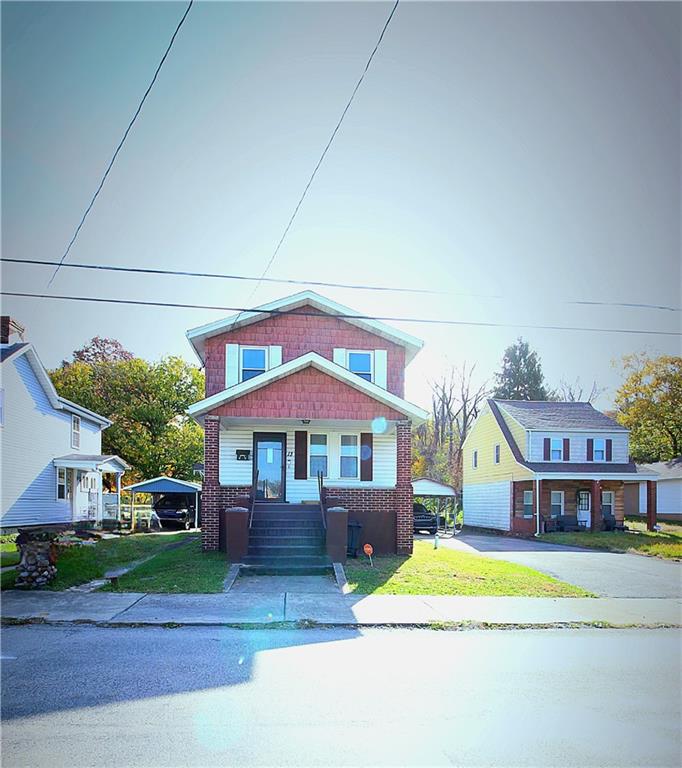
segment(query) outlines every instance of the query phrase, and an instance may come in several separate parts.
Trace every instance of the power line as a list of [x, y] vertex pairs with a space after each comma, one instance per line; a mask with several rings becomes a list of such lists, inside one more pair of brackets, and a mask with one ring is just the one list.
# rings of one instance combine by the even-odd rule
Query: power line
[[372, 61], [380, 46], [389, 25], [398, 7], [400, 0], [396, 0], [381, 31], [378, 39], [367, 61], [364, 69], [354, 88], [328, 141], [320, 156], [308, 181], [281, 236], [279, 241], [264, 269], [260, 279], [248, 298], [247, 303], [252, 299], [272, 265], [291, 227], [319, 169], [338, 132], [345, 117], [371, 65]]
[[193, 5], [194, 0], [190, 1], [178, 24], [145, 92], [117, 147], [116, 148], [100, 182], [75, 231], [68, 245], [48, 283], [48, 287], [52, 284], [64, 261], [68, 255], [80, 232], [90, 211], [103, 187], [120, 151], [128, 136], [152, 88], [181, 28]]
[[[63, 268], [107, 271], [125, 273], [159, 275], [243, 281], [258, 281], [276, 284], [283, 284], [371, 291], [466, 297], [482, 299], [504, 299], [508, 297], [495, 294], [481, 294], [422, 288], [412, 288], [329, 282], [322, 281], [273, 278], [181, 270], [75, 263], [62, 264]], [[673, 312], [682, 312], [681, 308], [663, 305], [629, 302], [620, 302], [589, 300], [558, 300], [558, 303], [577, 305], [651, 309]], [[45, 266], [59, 265], [59, 261], [1, 257], [0, 262]]]
[[[532, 330], [549, 330], [669, 336], [682, 336], [682, 332], [653, 330], [547, 325], [440, 319], [382, 316], [325, 312], [325, 316], [349, 320], [368, 320], [386, 322], [398, 322], [437, 325], [527, 329]], [[1, 296], [31, 298], [126, 305], [235, 312], [240, 314], [255, 312], [260, 314], [277, 315], [292, 314], [290, 310], [267, 310], [256, 307], [251, 308], [141, 300], [43, 294], [2, 291]], [[319, 317], [319, 313], [301, 311], [297, 309], [296, 316]]]

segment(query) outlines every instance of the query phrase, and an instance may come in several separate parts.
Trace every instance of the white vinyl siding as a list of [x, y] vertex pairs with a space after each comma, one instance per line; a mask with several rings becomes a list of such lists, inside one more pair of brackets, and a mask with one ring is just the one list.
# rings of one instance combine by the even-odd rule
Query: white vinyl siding
[[570, 439], [570, 462], [581, 463], [587, 462], [587, 438], [596, 439], [600, 438], [612, 440], [612, 463], [627, 463], [629, 455], [628, 434], [624, 432], [604, 433], [564, 432], [530, 432], [529, 447], [529, 462], [544, 462], [544, 438], [557, 440]]
[[[682, 479], [671, 479], [657, 482], [657, 514], [676, 515], [682, 516]], [[643, 483], [645, 490], [645, 499], [646, 497], [646, 483]]]
[[32, 524], [66, 522], [71, 520], [71, 508], [68, 500], [57, 499], [54, 458], [72, 453], [101, 454], [101, 431], [100, 426], [82, 417], [80, 427], [80, 451], [71, 448], [72, 413], [54, 409], [37, 379], [25, 355], [3, 363], [3, 383], [7, 399], [13, 406], [5, 412], [5, 423], [1, 435], [2, 446], [1, 525], [7, 527]]
[[[396, 483], [396, 439], [395, 432], [384, 435], [373, 435], [373, 481], [367, 481], [339, 477], [340, 464], [339, 460], [340, 436], [348, 431], [318, 427], [308, 429], [311, 434], [325, 433], [328, 438], [328, 469], [329, 477], [325, 479], [325, 486], [331, 487], [394, 488]], [[252, 461], [237, 461], [236, 456], [236, 449], [253, 450], [253, 432], [285, 432], [282, 428], [275, 425], [265, 425], [256, 429], [237, 427], [221, 430], [219, 437], [220, 455], [219, 480], [222, 485], [233, 485], [250, 486], [252, 481]], [[293, 503], [318, 500], [317, 478], [310, 474], [306, 480], [294, 479], [294, 429], [287, 429], [286, 471], [286, 501]]]
[[465, 525], [506, 531], [510, 529], [510, 523], [511, 485], [509, 481], [488, 483], [474, 483], [463, 486], [463, 512]]

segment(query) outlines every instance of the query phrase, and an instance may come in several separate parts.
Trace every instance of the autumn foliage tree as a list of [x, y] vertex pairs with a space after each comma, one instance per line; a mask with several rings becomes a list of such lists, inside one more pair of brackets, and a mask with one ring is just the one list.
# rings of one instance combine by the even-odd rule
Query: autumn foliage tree
[[623, 357], [622, 366], [626, 378], [616, 394], [615, 402], [617, 410], [616, 417], [621, 424], [630, 430], [630, 452], [635, 461], [648, 462], [669, 460], [682, 454], [682, 357], [664, 356], [652, 359], [643, 354], [634, 354]]

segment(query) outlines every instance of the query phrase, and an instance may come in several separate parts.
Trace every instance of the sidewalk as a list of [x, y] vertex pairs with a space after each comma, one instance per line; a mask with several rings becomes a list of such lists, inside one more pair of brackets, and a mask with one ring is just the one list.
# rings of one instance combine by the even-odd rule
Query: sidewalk
[[129, 625], [219, 625], [232, 624], [260, 626], [283, 622], [308, 622], [320, 625], [370, 626], [379, 625], [414, 626], [449, 622], [459, 624], [474, 623], [506, 626], [603, 623], [620, 626], [639, 625], [665, 625], [682, 626], [682, 600], [663, 598], [553, 598], [357, 595], [283, 592], [270, 594], [241, 592], [182, 595], [132, 593], [90, 593], [28, 592], [11, 590], [2, 592], [2, 619], [7, 620], [41, 620], [51, 622], [84, 622]]

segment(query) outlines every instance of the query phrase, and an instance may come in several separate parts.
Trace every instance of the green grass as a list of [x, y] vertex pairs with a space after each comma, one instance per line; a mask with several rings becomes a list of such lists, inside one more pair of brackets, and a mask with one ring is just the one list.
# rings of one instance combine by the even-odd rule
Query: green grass
[[19, 553], [16, 548], [15, 542], [16, 534], [11, 535], [4, 535], [0, 537], [0, 567], [10, 566], [18, 563], [20, 559]]
[[[179, 533], [170, 535], [150, 534], [136, 534], [124, 537], [102, 540], [96, 544], [73, 547], [63, 550], [59, 555], [57, 563], [57, 578], [45, 588], [58, 591], [102, 577], [106, 572], [152, 555], [173, 543], [196, 537], [196, 534]], [[14, 584], [15, 571], [3, 573], [0, 585], [3, 589], [13, 588]]]
[[640, 519], [628, 518], [625, 522], [629, 529], [627, 532], [564, 533], [549, 533], [540, 535], [539, 539], [552, 543], [620, 553], [634, 553], [668, 559], [682, 559], [682, 526], [672, 523], [660, 522], [661, 532], [649, 532], [646, 528], [646, 522]]
[[374, 558], [374, 568], [366, 558], [347, 562], [346, 575], [351, 590], [361, 594], [407, 594], [495, 596], [558, 597], [592, 597], [591, 593], [560, 581], [525, 566], [447, 549], [442, 547], [435, 551], [428, 541], [415, 541], [413, 555], [409, 557], [394, 555]]
[[224, 552], [202, 552], [200, 540], [194, 540], [187, 544], [169, 551], [162, 552], [119, 579], [115, 587], [106, 584], [100, 591], [171, 593], [218, 593], [223, 591], [223, 583], [227, 573], [227, 561]]

